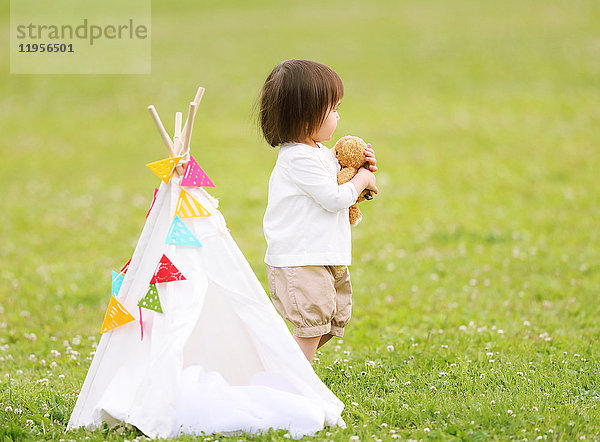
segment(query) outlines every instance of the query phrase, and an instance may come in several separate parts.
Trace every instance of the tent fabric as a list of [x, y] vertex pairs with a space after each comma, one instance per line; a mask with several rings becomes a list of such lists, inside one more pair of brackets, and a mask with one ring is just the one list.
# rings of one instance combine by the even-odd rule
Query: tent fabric
[[[345, 426], [341, 416], [344, 405], [320, 380], [294, 340], [228, 230], [215, 200], [203, 188], [185, 188], [212, 216], [185, 218], [185, 225], [201, 243], [201, 247], [165, 243], [176, 210], [181, 188], [181, 177], [175, 177], [168, 183], [162, 183], [147, 219], [118, 294], [118, 299], [137, 320], [103, 333], [69, 422], [68, 429], [84, 426], [92, 430], [105, 422], [111, 425], [126, 423], [133, 425], [150, 437], [174, 437], [181, 434], [263, 432], [270, 428], [287, 429], [294, 438], [311, 435], [327, 426]], [[137, 303], [147, 294], [151, 279], [164, 253], [187, 279], [156, 284], [163, 313], [142, 309], [143, 337], [142, 341]]]

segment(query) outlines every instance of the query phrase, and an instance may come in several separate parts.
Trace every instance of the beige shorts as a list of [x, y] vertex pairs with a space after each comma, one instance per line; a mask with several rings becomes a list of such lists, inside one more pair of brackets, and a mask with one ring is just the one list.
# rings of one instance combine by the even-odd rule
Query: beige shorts
[[288, 267], [274, 267], [267, 265], [268, 284], [274, 306], [280, 314], [294, 326], [293, 335], [300, 337], [314, 337], [329, 334], [343, 338], [344, 328], [351, 318], [352, 298], [352, 291], [349, 272], [347, 266], [310, 266]]

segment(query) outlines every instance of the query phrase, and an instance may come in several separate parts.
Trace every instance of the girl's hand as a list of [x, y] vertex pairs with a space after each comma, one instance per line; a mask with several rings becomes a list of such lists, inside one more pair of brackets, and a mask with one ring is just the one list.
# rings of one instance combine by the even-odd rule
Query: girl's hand
[[378, 189], [376, 185], [376, 179], [374, 174], [368, 169], [362, 166], [358, 171], [356, 175], [350, 180], [354, 185], [358, 194], [359, 194], [365, 189], [370, 190], [374, 195], [378, 194]]
[[368, 166], [367, 168], [372, 172], [376, 172], [378, 169], [376, 165], [377, 162], [374, 151], [371, 144], [367, 144], [367, 148], [365, 150], [365, 156], [367, 163], [368, 161]]

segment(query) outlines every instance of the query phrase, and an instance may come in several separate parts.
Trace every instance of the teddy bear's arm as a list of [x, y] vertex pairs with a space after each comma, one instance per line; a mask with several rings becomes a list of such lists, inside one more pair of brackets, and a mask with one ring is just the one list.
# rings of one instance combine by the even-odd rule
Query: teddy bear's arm
[[344, 167], [346, 168], [342, 168], [340, 172], [338, 172], [337, 177], [338, 185], [344, 184], [345, 183], [349, 181], [356, 175], [357, 171], [356, 169], [349, 167]]

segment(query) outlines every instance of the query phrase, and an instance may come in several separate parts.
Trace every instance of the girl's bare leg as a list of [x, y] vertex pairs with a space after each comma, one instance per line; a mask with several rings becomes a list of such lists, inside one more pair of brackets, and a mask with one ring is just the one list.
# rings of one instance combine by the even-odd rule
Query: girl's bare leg
[[316, 351], [322, 337], [323, 336], [309, 337], [301, 337], [293, 336], [308, 360], [311, 364]]

